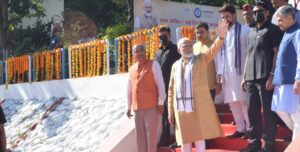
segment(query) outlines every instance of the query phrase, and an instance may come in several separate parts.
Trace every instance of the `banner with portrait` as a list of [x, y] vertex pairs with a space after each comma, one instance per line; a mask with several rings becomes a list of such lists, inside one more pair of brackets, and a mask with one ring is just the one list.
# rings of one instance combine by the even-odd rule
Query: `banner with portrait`
[[[146, 28], [150, 28], [157, 25], [168, 25], [171, 29], [172, 41], [176, 43], [176, 28], [187, 25], [193, 26], [202, 22], [208, 23], [209, 27], [212, 29], [216, 28], [220, 19], [220, 15], [218, 11], [220, 7], [216, 7], [201, 5], [173, 2], [161, 0], [134, 0], [134, 18], [135, 18], [134, 22], [135, 31]], [[237, 10], [238, 18], [239, 22], [244, 22], [241, 10]]]

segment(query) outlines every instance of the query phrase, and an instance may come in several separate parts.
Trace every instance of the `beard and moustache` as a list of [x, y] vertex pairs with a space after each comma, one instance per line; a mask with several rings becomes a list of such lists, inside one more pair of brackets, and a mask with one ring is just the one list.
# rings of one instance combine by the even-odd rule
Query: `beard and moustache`
[[179, 53], [183, 56], [181, 57], [187, 58], [191, 58], [193, 56], [193, 52], [191, 51], [187, 52], [189, 53], [183, 52]]
[[237, 20], [236, 17], [233, 17], [232, 20], [229, 20], [225, 19], [225, 20], [228, 24], [228, 29], [229, 29], [235, 24]]
[[150, 12], [146, 12], [148, 11], [144, 10], [144, 15], [145, 15], [147, 20], [149, 24], [152, 24], [152, 20], [151, 19], [152, 13]]
[[264, 13], [260, 12], [258, 13], [254, 16], [254, 20], [258, 23], [262, 23], [266, 20], [265, 19]]
[[145, 9], [144, 11], [144, 15], [149, 18], [152, 16], [152, 12], [147, 12]]
[[169, 43], [168, 37], [165, 35], [163, 35], [159, 37], [159, 42], [161, 47], [164, 46], [168, 45]]

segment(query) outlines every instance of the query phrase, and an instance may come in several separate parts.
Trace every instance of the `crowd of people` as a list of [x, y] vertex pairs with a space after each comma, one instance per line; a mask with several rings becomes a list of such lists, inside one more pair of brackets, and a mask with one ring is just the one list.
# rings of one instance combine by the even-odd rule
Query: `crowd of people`
[[[300, 11], [285, 0], [272, 0], [273, 7], [277, 10], [273, 15], [269, 5], [263, 1], [258, 1], [253, 5], [247, 4], [243, 6], [243, 16], [245, 20], [245, 24], [238, 22], [235, 6], [227, 4], [219, 9], [221, 20], [217, 30], [218, 38], [211, 40], [209, 33], [209, 27], [205, 22], [195, 26], [196, 43], [186, 38], [181, 38], [176, 45], [171, 42], [171, 35], [169, 26], [160, 26], [158, 34], [160, 45], [155, 60], [146, 59], [146, 54], [144, 46], [140, 44], [133, 47], [132, 53], [137, 62], [129, 69], [128, 90], [128, 107], [127, 116], [131, 118], [133, 110], [136, 128], [138, 152], [157, 152], [157, 147], [173, 145], [170, 140], [170, 128], [175, 128], [176, 144], [180, 145], [183, 152], [191, 152], [193, 142], [197, 152], [205, 152], [205, 140], [223, 136], [223, 132], [215, 109], [213, 100], [222, 90], [224, 94], [224, 102], [228, 103], [233, 116], [237, 131], [226, 138], [241, 138], [248, 139], [248, 146], [239, 151], [244, 152], [275, 152], [276, 126], [281, 119], [293, 133], [292, 141], [296, 139], [300, 134]], [[262, 148], [261, 137], [265, 143]], [[260, 121], [264, 118], [264, 124]]]

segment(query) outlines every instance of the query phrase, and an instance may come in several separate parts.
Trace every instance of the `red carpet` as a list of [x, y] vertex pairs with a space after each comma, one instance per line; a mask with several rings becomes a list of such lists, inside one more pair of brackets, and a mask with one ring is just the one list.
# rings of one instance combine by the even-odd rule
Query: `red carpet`
[[[226, 150], [218, 149], [208, 149], [204, 152], [239, 152], [237, 151]], [[162, 152], [181, 152], [179, 149], [173, 150], [169, 148], [161, 148], [157, 151]], [[195, 149], [193, 149], [193, 152], [195, 152]]]
[[[247, 140], [239, 139], [241, 138], [235, 139], [229, 139], [225, 137], [219, 137], [221, 138], [211, 139], [207, 148], [206, 152], [237, 152], [241, 149], [245, 148], [248, 144]], [[222, 127], [225, 135], [228, 135], [234, 133], [236, 128], [235, 126], [231, 124], [233, 122], [233, 118], [228, 105], [222, 104], [216, 104], [216, 109], [218, 113], [221, 124], [222, 122]], [[290, 142], [286, 142], [283, 140], [292, 135], [290, 130], [284, 127], [280, 126], [277, 127], [276, 144], [276, 152], [284, 152], [284, 151], [288, 146]], [[160, 148], [159, 147], [158, 152], [181, 152], [180, 148], [173, 150], [169, 148], [165, 147], [166, 148]], [[298, 146], [300, 143], [300, 138], [299, 141]], [[289, 151], [291, 152], [295, 152], [297, 151]], [[194, 149], [193, 148], [193, 152], [196, 150]]]

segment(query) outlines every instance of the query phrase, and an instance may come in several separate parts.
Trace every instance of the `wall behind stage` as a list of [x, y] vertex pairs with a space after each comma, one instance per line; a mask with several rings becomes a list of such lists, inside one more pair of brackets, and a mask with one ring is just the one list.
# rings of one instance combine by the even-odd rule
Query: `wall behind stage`
[[14, 99], [18, 100], [37, 99], [47, 99], [55, 97], [58, 98], [67, 98], [71, 99], [78, 98], [84, 99], [89, 98], [96, 98], [100, 99], [105, 98], [112, 99], [110, 98], [127, 97], [127, 86], [128, 74], [118, 74], [116, 75], [108, 75], [104, 76], [90, 77], [70, 79], [57, 80], [37, 82], [28, 83], [10, 84], [7, 89], [5, 85], [0, 85], [0, 99]]
[[[217, 27], [220, 19], [220, 15], [218, 11], [220, 7], [216, 7], [201, 5], [190, 4], [184, 3], [172, 2], [160, 0], [151, 0], [153, 5], [153, 9], [152, 14], [157, 18], [158, 22], [160, 25], [165, 24], [169, 25], [171, 27], [172, 33], [172, 41], [176, 43], [176, 28], [186, 25], [193, 25], [193, 26], [201, 22], [207, 22], [212, 29]], [[144, 0], [134, 0], [134, 16], [135, 18], [143, 14], [143, 4]], [[238, 19], [240, 22], [244, 22], [243, 20], [242, 11], [237, 9]]]

